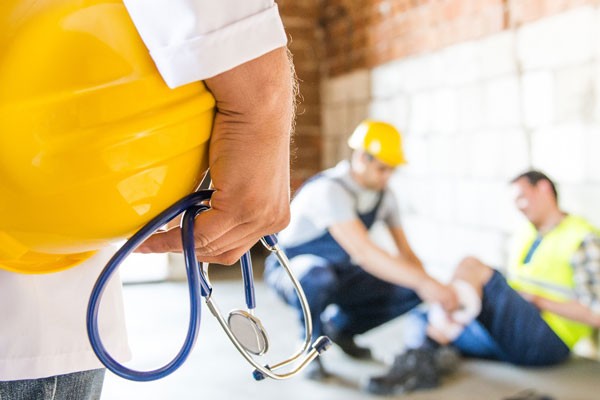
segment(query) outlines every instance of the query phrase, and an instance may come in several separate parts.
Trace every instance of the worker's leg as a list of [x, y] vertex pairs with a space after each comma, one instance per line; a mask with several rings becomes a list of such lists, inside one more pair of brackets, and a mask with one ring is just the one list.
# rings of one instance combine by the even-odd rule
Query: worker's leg
[[464, 331], [453, 344], [463, 352], [469, 355], [497, 359], [521, 365], [551, 365], [562, 361], [569, 355], [569, 349], [543, 320], [538, 309], [526, 300], [510, 287], [503, 276], [498, 272], [473, 258], [467, 258], [459, 264], [453, 279], [460, 279], [471, 283], [479, 293], [482, 299], [482, 310], [475, 324]]
[[419, 304], [421, 300], [414, 291], [381, 280], [366, 272], [361, 268], [355, 265], [344, 266], [338, 274], [340, 282], [339, 287], [334, 303], [339, 306], [338, 312], [331, 318], [331, 322], [337, 330], [343, 332], [349, 336], [364, 333], [409, 311]]
[[[323, 334], [321, 315], [325, 309], [333, 300], [334, 295], [339, 289], [339, 283], [336, 274], [326, 259], [312, 255], [301, 255], [290, 259], [290, 267], [300, 282], [308, 303], [311, 314], [311, 320], [313, 329], [312, 334], [313, 340]], [[284, 269], [276, 264], [276, 259], [269, 257], [266, 264], [265, 275], [266, 282], [290, 305], [295, 308], [304, 328], [304, 316], [299, 298], [291, 281]]]
[[476, 258], [472, 257], [466, 257], [460, 262], [455, 270], [452, 280], [462, 280], [472, 285], [477, 292], [480, 298], [482, 297], [483, 289], [485, 285], [491, 278], [494, 272], [492, 268], [486, 265]]

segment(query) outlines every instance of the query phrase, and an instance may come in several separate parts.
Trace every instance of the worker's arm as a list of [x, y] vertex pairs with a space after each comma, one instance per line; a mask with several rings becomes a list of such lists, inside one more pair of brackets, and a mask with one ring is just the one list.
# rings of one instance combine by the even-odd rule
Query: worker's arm
[[[419, 260], [409, 247], [402, 231], [401, 235], [403, 238], [400, 250], [408, 251], [405, 256], [395, 257], [379, 247], [371, 240], [365, 227], [359, 219], [336, 223], [329, 227], [329, 231], [333, 237], [358, 265], [373, 276], [390, 283], [412, 289], [426, 302], [439, 302], [443, 304], [444, 308], [450, 311], [456, 308], [458, 304], [455, 293], [450, 289], [429, 276], [423, 268]], [[395, 234], [400, 233], [395, 228]]]
[[597, 234], [591, 233], [585, 237], [578, 249], [573, 255], [571, 261], [571, 265], [573, 269], [573, 277], [575, 298], [572, 300], [559, 302], [538, 296], [526, 294], [521, 295], [534, 304], [539, 309], [554, 313], [568, 319], [586, 324], [600, 329], [600, 282], [599, 278], [600, 270], [600, 238]]
[[389, 230], [399, 252], [397, 257], [406, 262], [411, 263], [423, 268], [422, 263], [416, 255], [409, 244], [403, 229], [398, 227], [393, 227], [389, 229]]
[[[217, 112], [210, 144], [209, 165], [215, 192], [212, 197], [210, 210], [201, 214], [196, 221], [196, 247], [199, 260], [227, 264], [233, 263], [263, 235], [275, 233], [283, 229], [289, 222], [289, 148], [294, 110], [295, 88], [294, 76], [286, 48], [280, 48], [205, 81], [217, 102]], [[176, 228], [149, 238], [140, 248], [141, 252], [181, 251], [180, 229]]]
[[535, 305], [538, 309], [556, 314], [568, 319], [582, 323], [596, 328], [600, 328], [600, 315], [594, 312], [588, 307], [575, 300], [571, 300], [566, 302], [559, 302], [538, 296], [522, 293], [522, 296]]

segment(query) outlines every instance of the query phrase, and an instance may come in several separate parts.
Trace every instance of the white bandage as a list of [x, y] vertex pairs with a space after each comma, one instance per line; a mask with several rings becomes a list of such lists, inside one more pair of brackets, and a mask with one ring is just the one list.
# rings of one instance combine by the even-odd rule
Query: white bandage
[[433, 304], [428, 313], [428, 320], [429, 324], [450, 341], [455, 340], [462, 332], [467, 325], [478, 316], [481, 310], [481, 300], [473, 286], [466, 282], [461, 280], [453, 281], [451, 286], [454, 290], [458, 298], [460, 304], [459, 309], [455, 311], [449, 316], [439, 303]]

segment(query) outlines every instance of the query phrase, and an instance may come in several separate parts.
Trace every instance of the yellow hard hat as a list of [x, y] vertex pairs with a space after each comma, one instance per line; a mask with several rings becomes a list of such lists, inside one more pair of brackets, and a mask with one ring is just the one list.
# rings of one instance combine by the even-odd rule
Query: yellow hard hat
[[146, 222], [180, 198], [196, 189], [207, 168], [207, 153], [214, 112], [214, 99], [201, 81], [170, 90], [158, 73], [121, 0], [3, 0], [0, 4], [0, 156], [0, 268], [23, 273], [45, 273], [69, 268], [90, 257], [94, 251], [131, 235]]
[[370, 154], [380, 161], [393, 167], [407, 163], [403, 151], [401, 133], [392, 125], [385, 122], [370, 120], [363, 120], [356, 128], [348, 141], [349, 146], [353, 149], [360, 149]]

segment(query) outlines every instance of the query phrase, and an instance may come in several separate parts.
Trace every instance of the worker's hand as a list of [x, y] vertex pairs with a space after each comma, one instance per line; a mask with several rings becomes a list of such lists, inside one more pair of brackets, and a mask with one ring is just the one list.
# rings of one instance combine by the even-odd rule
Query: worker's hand
[[[290, 193], [289, 184], [289, 155], [290, 137], [294, 113], [295, 87], [293, 74], [286, 48], [281, 48], [205, 81], [217, 101], [217, 109], [209, 152], [209, 167], [215, 191], [210, 201], [211, 209], [200, 214], [196, 219], [195, 234], [197, 258], [201, 261], [225, 264], [233, 264], [264, 235], [280, 232], [289, 222], [290, 215], [289, 206]], [[138, 248], [139, 252], [158, 252], [181, 251], [180, 227], [152, 236]]]
[[425, 302], [433, 304], [438, 302], [444, 310], [449, 314], [458, 309], [460, 305], [458, 297], [454, 289], [450, 285], [446, 285], [439, 282], [432, 278], [428, 278], [421, 283], [417, 288], [417, 293], [421, 299]]

